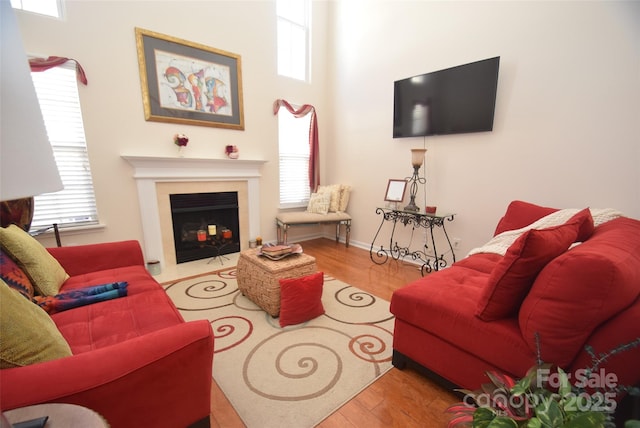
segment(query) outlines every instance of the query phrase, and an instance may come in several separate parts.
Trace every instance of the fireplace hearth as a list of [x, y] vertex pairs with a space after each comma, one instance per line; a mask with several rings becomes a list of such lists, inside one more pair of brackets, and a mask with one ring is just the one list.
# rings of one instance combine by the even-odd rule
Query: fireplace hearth
[[210, 193], [169, 194], [175, 247], [176, 263], [181, 263], [219, 256], [240, 251], [240, 237], [237, 192], [214, 192]]

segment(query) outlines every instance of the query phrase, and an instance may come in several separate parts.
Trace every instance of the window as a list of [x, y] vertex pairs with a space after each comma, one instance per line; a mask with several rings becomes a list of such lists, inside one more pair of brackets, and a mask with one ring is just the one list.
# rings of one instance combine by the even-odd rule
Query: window
[[309, 81], [309, 73], [310, 19], [311, 9], [310, 0], [277, 0], [276, 8], [277, 18], [277, 41], [278, 75], [285, 76], [305, 81]]
[[17, 9], [41, 14], [58, 18], [62, 17], [61, 8], [61, 4], [59, 0], [11, 0], [11, 4], [14, 9]]
[[31, 74], [42, 112], [47, 132], [64, 187], [62, 191], [35, 196], [35, 210], [32, 227], [36, 228], [57, 223], [61, 226], [96, 224], [98, 220], [92, 181], [87, 152], [76, 78], [75, 64], [70, 61], [62, 66], [58, 66], [43, 72], [35, 72]]
[[285, 109], [281, 109], [278, 116], [279, 140], [280, 208], [289, 208], [306, 206], [310, 197], [309, 176], [309, 163], [310, 153], [309, 134], [311, 113], [301, 118], [296, 118]]

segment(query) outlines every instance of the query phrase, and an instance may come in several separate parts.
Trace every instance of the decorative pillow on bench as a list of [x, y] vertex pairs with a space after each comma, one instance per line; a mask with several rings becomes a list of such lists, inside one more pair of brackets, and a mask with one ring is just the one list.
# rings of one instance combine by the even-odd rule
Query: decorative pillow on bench
[[352, 186], [340, 184], [333, 184], [335, 185], [322, 186], [318, 186], [317, 193], [320, 194], [329, 193], [330, 195], [329, 209], [327, 210], [330, 212], [345, 212], [348, 205], [350, 195], [351, 187]]
[[331, 195], [328, 193], [312, 193], [310, 197], [309, 202], [307, 208], [307, 212], [326, 215], [329, 211], [330, 203], [330, 199]]

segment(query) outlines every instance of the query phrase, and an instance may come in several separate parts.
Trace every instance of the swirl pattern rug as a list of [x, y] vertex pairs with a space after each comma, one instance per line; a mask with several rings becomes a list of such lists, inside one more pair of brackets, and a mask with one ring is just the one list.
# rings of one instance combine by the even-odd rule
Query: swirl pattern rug
[[281, 328], [277, 318], [273, 318], [239, 292], [236, 281], [236, 270], [235, 268], [165, 284], [165, 289], [186, 320], [209, 319], [215, 334], [213, 376], [247, 427], [291, 427], [302, 428], [315, 426], [391, 368], [393, 317], [389, 310], [389, 302], [325, 275], [322, 300], [326, 314], [302, 324]]

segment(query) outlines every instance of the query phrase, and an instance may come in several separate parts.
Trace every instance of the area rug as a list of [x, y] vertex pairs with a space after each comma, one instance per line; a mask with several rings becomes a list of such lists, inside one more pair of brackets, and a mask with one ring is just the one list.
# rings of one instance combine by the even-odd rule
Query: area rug
[[186, 320], [209, 319], [215, 335], [213, 376], [247, 427], [291, 427], [302, 428], [315, 426], [391, 368], [393, 317], [389, 310], [389, 302], [325, 275], [322, 299], [326, 314], [303, 324], [281, 328], [277, 318], [273, 318], [241, 294], [237, 287], [235, 268], [166, 284], [165, 289]]

